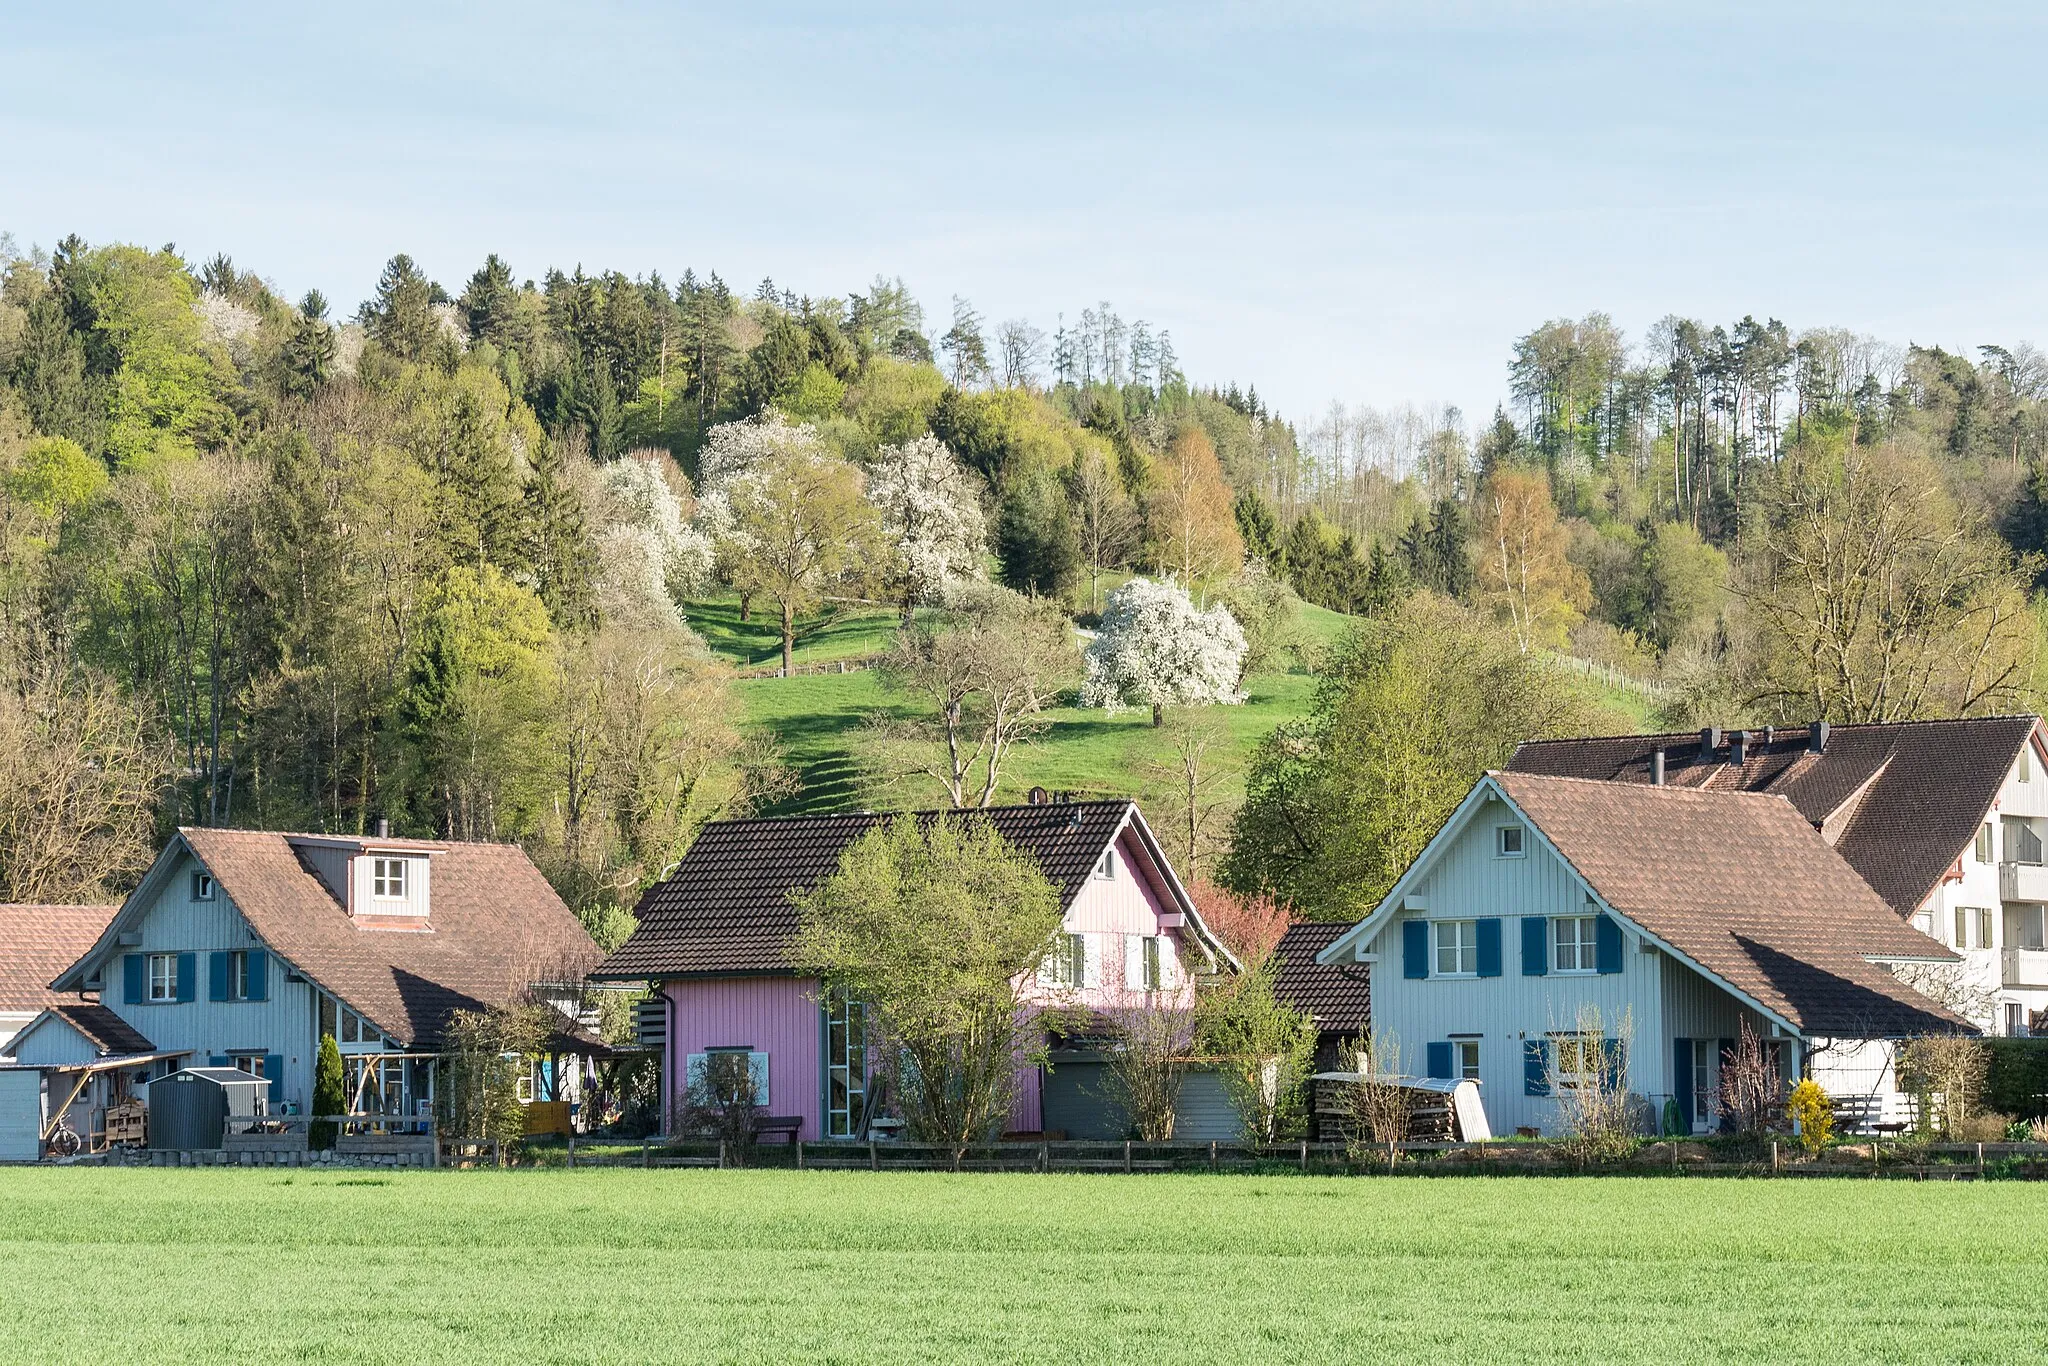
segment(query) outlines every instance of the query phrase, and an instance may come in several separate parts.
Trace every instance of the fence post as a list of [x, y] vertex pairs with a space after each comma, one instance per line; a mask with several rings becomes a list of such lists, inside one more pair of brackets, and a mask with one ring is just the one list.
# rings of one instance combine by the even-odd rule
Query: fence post
[[1050, 1159], [1049, 1142], [1042, 1141], [1039, 1147], [1039, 1169], [1042, 1175], [1050, 1172]]
[[798, 1170], [803, 1170], [805, 1165], [804, 1160], [804, 1153], [803, 1142], [800, 1138], [795, 1140], [796, 1153], [795, 1151], [796, 1166]]
[[878, 1170], [878, 1161], [875, 1141], [871, 1139], [868, 1144], [868, 1154], [870, 1158], [870, 1167], [871, 1171]]
[[1983, 1178], [1985, 1171], [1984, 1144], [1980, 1142], [1976, 1144], [1976, 1173], [1979, 1179]]
[[568, 1133], [567, 1144], [567, 1168], [572, 1171], [575, 1167], [575, 1132], [573, 1126]]
[[1130, 1174], [1132, 1170], [1132, 1142], [1127, 1139], [1124, 1144], [1123, 1169], [1124, 1174]]
[[1308, 1170], [1309, 1142], [1305, 1139], [1300, 1143], [1300, 1171], [1305, 1174]]
[[1779, 1143], [1774, 1139], [1770, 1145], [1770, 1151], [1771, 1169], [1774, 1174], [1778, 1172], [1780, 1167]]
[[721, 1170], [727, 1166], [727, 1140], [721, 1139], [718, 1146], [717, 1167]]
[[641, 1165], [643, 1169], [651, 1168], [651, 1142], [644, 1139], [642, 1147], [642, 1161]]
[[1217, 1141], [1212, 1140], [1210, 1144], [1209, 1160], [1212, 1173], [1220, 1171], [1218, 1145]]

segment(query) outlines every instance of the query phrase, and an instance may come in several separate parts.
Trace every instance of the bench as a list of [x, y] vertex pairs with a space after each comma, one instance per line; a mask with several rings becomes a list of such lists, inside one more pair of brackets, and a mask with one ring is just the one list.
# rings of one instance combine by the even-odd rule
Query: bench
[[760, 1116], [753, 1121], [753, 1133], [757, 1141], [771, 1134], [781, 1135], [786, 1143], [794, 1144], [799, 1136], [803, 1122], [802, 1116]]

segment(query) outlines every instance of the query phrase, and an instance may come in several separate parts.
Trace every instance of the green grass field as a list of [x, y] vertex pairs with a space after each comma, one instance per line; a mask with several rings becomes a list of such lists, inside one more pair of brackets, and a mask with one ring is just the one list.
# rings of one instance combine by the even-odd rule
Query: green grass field
[[1643, 1179], [1156, 1177], [638, 1171], [434, 1173], [79, 1169], [0, 1171], [0, 1253], [10, 1273], [0, 1359], [11, 1362], [310, 1360], [326, 1362], [1111, 1362], [2009, 1362], [2041, 1359], [2048, 1332], [2042, 1297], [2048, 1189], [2030, 1185]]

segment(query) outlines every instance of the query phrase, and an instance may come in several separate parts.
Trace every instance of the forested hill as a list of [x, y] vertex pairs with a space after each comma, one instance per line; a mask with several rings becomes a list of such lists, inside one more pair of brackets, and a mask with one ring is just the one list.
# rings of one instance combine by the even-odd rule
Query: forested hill
[[[916, 803], [1014, 796], [1025, 779], [1117, 791], [1152, 783], [1191, 865], [1227, 854], [1272, 813], [1324, 802], [1369, 829], [1345, 773], [1316, 768], [1341, 740], [1442, 745], [1410, 756], [1451, 792], [1525, 726], [1886, 718], [2035, 705], [2048, 366], [2017, 342], [1961, 354], [1746, 319], [1726, 329], [1670, 318], [1633, 344], [1599, 314], [1502, 340], [1510, 402], [1480, 423], [1448, 408], [1346, 409], [1285, 421], [1248, 389], [1189, 383], [1168, 331], [1094, 305], [1058, 319], [984, 321], [965, 300], [934, 318], [894, 279], [825, 299], [727, 287], [717, 274], [519, 273], [495, 256], [445, 285], [399, 254], [353, 312], [311, 292], [292, 303], [232, 259], [67, 240], [47, 255], [0, 245], [0, 897], [57, 900], [118, 890], [175, 823], [360, 830], [384, 816], [402, 831], [523, 841], [578, 908], [619, 905], [712, 815], [817, 800]], [[1139, 618], [1140, 599], [1231, 643], [1205, 693], [1090, 673], [1086, 690], [1072, 632]], [[1031, 704], [959, 774], [936, 764], [948, 715], [980, 725], [998, 679]], [[1598, 672], [1604, 712], [1559, 705], [1523, 662]], [[1139, 773], [1151, 717], [1173, 710], [1182, 762]], [[1133, 587], [1114, 610], [1108, 595], [1135, 575], [1174, 579], [1183, 601]], [[1490, 731], [1402, 708], [1489, 707]], [[1424, 810], [1369, 856], [1377, 868], [1428, 823]], [[734, 665], [800, 675], [734, 682]], [[1229, 714], [1217, 743], [1193, 722]]]

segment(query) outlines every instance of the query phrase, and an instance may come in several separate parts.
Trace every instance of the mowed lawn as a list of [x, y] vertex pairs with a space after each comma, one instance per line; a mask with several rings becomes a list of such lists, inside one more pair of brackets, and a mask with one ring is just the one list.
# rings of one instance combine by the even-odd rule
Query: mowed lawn
[[1652, 1179], [1374, 1179], [600, 1171], [447, 1173], [73, 1169], [0, 1171], [0, 1251], [9, 1279], [0, 1361], [644, 1362], [1083, 1362], [2038, 1361], [2048, 1343], [2044, 1186]]

